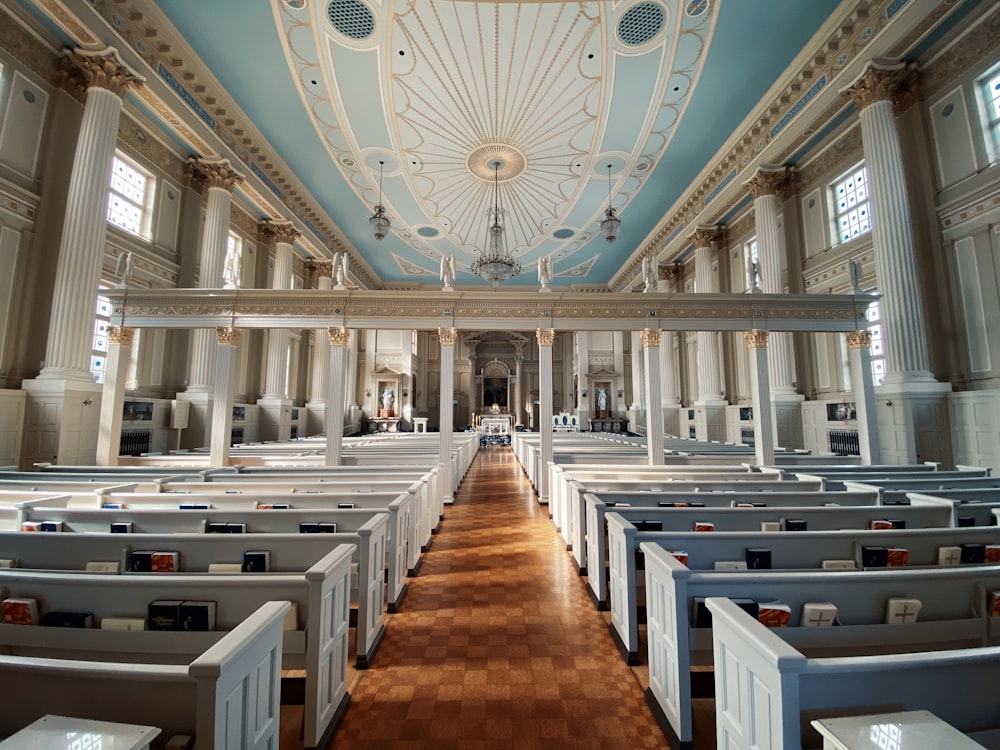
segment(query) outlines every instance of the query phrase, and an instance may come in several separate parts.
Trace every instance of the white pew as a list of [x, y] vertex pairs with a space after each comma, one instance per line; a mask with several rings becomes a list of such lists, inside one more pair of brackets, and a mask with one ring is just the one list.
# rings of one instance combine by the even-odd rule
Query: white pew
[[37, 657], [0, 656], [0, 683], [17, 688], [4, 690], [4, 709], [0, 714], [0, 736], [7, 736], [45, 714], [56, 713], [117, 722], [152, 725], [162, 729], [164, 739], [181, 734], [195, 735], [197, 750], [234, 747], [265, 750], [277, 748], [279, 734], [282, 622], [290, 605], [283, 600], [264, 603], [235, 628], [186, 665], [154, 664], [122, 664]]
[[956, 650], [887, 655], [810, 659], [782, 639], [779, 631], [769, 630], [727, 599], [710, 599], [707, 605], [712, 612], [715, 660], [717, 745], [732, 750], [785, 750], [802, 747], [802, 723], [811, 719], [834, 715], [872, 713], [872, 707], [890, 705], [903, 709], [925, 709], [974, 738], [980, 733], [992, 735], [1000, 725], [995, 696], [996, 677], [1000, 668], [1000, 646]]

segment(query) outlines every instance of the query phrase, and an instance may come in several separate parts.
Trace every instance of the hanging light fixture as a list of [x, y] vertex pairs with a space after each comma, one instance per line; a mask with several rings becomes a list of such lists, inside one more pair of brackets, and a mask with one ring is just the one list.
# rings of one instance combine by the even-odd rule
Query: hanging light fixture
[[374, 210], [374, 214], [369, 218], [369, 226], [376, 240], [382, 240], [388, 231], [390, 226], [390, 221], [386, 214], [386, 210], [382, 203], [382, 181], [384, 161], [380, 160], [379, 193], [379, 198]]
[[500, 222], [502, 212], [499, 206], [499, 193], [498, 186], [500, 161], [494, 161], [492, 165], [494, 170], [494, 205], [487, 209], [488, 226], [486, 244], [479, 257], [471, 265], [472, 272], [492, 284], [495, 290], [501, 282], [520, 274], [521, 267], [505, 247], [503, 226]]
[[603, 219], [600, 224], [601, 231], [608, 243], [614, 242], [621, 226], [621, 220], [617, 217], [615, 209], [611, 206], [611, 169], [612, 165], [608, 163], [608, 206]]

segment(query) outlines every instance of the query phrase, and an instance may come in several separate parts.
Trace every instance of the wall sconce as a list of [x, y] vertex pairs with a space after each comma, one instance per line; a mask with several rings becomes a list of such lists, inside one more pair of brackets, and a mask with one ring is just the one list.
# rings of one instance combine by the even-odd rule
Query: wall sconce
[[891, 407], [893, 406], [893, 401], [889, 400], [888, 399], [885, 403], [886, 406]]
[[584, 389], [581, 393], [581, 397], [583, 398], [587, 398], [587, 391], [585, 390]]
[[617, 397], [620, 398], [622, 398], [624, 394], [624, 393], [623, 389], [618, 389], [617, 393]]
[[371, 392], [370, 388], [366, 388], [365, 393], [366, 397], [370, 397], [371, 396]]
[[408, 394], [408, 389], [404, 387], [402, 390], [402, 397], [408, 397], [409, 393]]
[[82, 401], [83, 406], [88, 406], [92, 404], [93, 403], [93, 399], [88, 397]]

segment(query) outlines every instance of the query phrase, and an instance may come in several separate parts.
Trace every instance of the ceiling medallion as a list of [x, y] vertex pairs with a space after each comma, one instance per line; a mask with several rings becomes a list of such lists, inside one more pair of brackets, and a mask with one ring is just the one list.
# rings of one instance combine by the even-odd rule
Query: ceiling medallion
[[485, 181], [493, 182], [497, 181], [502, 182], [512, 180], [524, 173], [527, 167], [527, 159], [524, 153], [512, 145], [501, 143], [488, 143], [478, 147], [471, 152], [466, 159], [466, 167], [474, 175]]

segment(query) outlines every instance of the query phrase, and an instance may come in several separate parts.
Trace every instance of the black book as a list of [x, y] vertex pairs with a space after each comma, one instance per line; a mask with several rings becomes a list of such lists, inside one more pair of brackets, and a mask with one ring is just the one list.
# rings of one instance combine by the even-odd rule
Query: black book
[[[957, 516], [957, 527], [973, 527], [976, 525], [975, 521], [975, 517], [971, 516]], [[995, 519], [995, 515], [993, 518]]]
[[41, 625], [55, 627], [94, 628], [94, 618], [92, 613], [87, 612], [58, 610], [44, 613], [41, 618]]
[[766, 548], [745, 548], [745, 557], [748, 569], [771, 569], [771, 550]]
[[152, 561], [153, 551], [134, 551], [129, 554], [127, 570], [130, 572], [152, 572]]
[[62, 521], [42, 521], [38, 529], [43, 532], [61, 532], [64, 530]]
[[211, 631], [215, 629], [216, 611], [216, 601], [183, 601], [179, 607], [179, 629], [185, 631]]
[[317, 524], [319, 533], [337, 533], [337, 524], [332, 522], [320, 522]]
[[889, 519], [893, 529], [906, 529], [906, 521], [903, 519]]
[[253, 573], [268, 572], [270, 560], [269, 557], [270, 553], [269, 550], [249, 550], [244, 552], [243, 557], [242, 571]]
[[315, 522], [301, 522], [299, 525], [299, 533], [320, 533], [319, 524]]
[[183, 602], [179, 600], [155, 600], [149, 604], [147, 608], [149, 630], [175, 631], [180, 629], [180, 608]]
[[637, 531], [662, 531], [662, 521], [642, 520], [636, 520], [631, 523], [636, 527]]
[[355, 503], [349, 502], [345, 502], [343, 503], [338, 503], [337, 509], [353, 509], [356, 507]]
[[227, 524], [224, 522], [210, 522], [206, 524], [205, 533], [226, 533], [227, 529]]
[[[698, 628], [712, 628], [712, 618], [710, 610], [706, 606], [704, 597], [695, 597], [694, 602], [693, 627]], [[756, 619], [759, 613], [759, 605], [755, 600], [748, 598], [731, 598], [731, 601]]]
[[961, 550], [961, 563], [965, 564], [974, 563], [985, 563], [985, 544], [979, 543], [963, 543], [959, 545]]
[[889, 550], [885, 547], [873, 546], [862, 546], [861, 551], [861, 557], [862, 567], [866, 568], [887, 567], [888, 563]]
[[807, 531], [807, 521], [803, 519], [783, 519], [783, 531]]
[[185, 504], [180, 504], [178, 509], [185, 510], [207, 510], [211, 507], [209, 504], [195, 503], [189, 503]]
[[110, 533], [132, 533], [133, 529], [133, 522], [124, 521], [126, 522], [112, 522], [110, 525]]
[[246, 523], [238, 522], [240, 523], [229, 523], [225, 524], [225, 533], [246, 533], [247, 529]]

